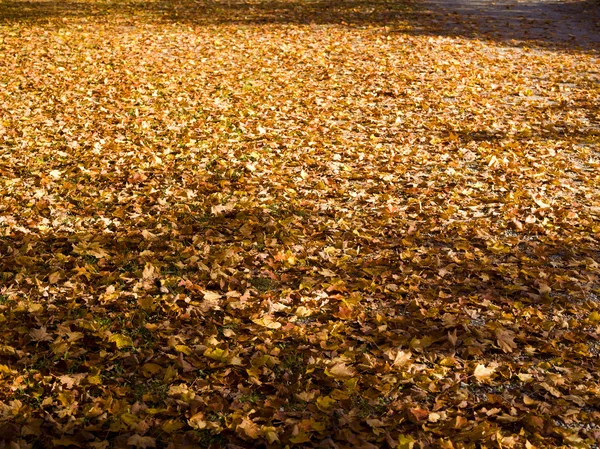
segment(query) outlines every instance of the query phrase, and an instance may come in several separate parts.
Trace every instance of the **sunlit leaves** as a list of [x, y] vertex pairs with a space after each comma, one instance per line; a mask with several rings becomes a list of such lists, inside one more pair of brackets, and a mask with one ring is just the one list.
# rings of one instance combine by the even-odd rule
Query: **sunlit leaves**
[[18, 11], [5, 1], [0, 7], [0, 157], [0, 420], [21, 439], [16, 445], [91, 447], [280, 447], [540, 447], [590, 447], [597, 443], [599, 284], [597, 65], [591, 54], [564, 49], [529, 48], [427, 32], [431, 23], [395, 13], [408, 7], [395, 2], [285, 2], [281, 3], [105, 2], [85, 1], [74, 3], [31, 2]]

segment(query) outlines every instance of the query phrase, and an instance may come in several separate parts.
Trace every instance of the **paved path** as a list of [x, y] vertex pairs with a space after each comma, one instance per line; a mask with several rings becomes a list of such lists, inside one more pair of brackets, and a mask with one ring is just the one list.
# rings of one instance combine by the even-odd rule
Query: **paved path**
[[448, 33], [478, 37], [482, 36], [500, 40], [537, 43], [552, 46], [566, 46], [574, 48], [600, 52], [600, 0], [583, 0], [577, 1], [549, 0], [424, 0], [425, 5]]

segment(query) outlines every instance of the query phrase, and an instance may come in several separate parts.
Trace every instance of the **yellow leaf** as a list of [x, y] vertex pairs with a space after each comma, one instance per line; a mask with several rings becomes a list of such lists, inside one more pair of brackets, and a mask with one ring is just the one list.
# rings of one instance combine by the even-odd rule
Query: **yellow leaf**
[[184, 345], [174, 345], [173, 348], [177, 351], [189, 356], [190, 355], [192, 354], [192, 351], [188, 346]]
[[189, 418], [188, 422], [191, 427], [197, 430], [201, 430], [206, 428], [208, 423], [204, 420], [204, 412], [200, 412], [193, 415], [193, 416]]
[[275, 427], [269, 426], [262, 426], [261, 428], [261, 432], [266, 438], [269, 442], [271, 444], [272, 444], [279, 441], [278, 435]]
[[172, 419], [169, 419], [163, 423], [161, 427], [163, 431], [167, 433], [171, 433], [185, 426], [183, 422]]
[[400, 434], [398, 438], [398, 442], [397, 449], [413, 449], [414, 445], [414, 440], [411, 436]]
[[272, 316], [268, 315], [263, 316], [263, 317], [251, 320], [256, 324], [266, 327], [269, 329], [277, 329], [282, 327], [282, 324], [274, 320]]
[[317, 398], [316, 402], [317, 404], [317, 408], [323, 412], [327, 412], [337, 401], [334, 399], [328, 396], [324, 396]]
[[7, 345], [0, 345], [0, 355], [12, 355], [16, 354], [16, 352], [15, 348], [12, 347]]
[[140, 420], [137, 416], [131, 413], [123, 413], [120, 417], [121, 421], [127, 425], [131, 427], [132, 427], [138, 424]]
[[97, 374], [95, 375], [89, 375], [86, 380], [87, 380], [87, 383], [91, 385], [101, 385], [103, 382], [101, 375]]
[[226, 362], [228, 360], [229, 352], [229, 351], [225, 349], [225, 350], [217, 348], [213, 349], [209, 348], [204, 352], [204, 356], [208, 357], [214, 360], [222, 362]]
[[133, 342], [131, 338], [122, 334], [114, 334], [109, 337], [109, 341], [112, 342], [116, 343], [117, 348], [120, 349], [127, 347], [131, 347], [133, 346]]
[[172, 381], [177, 378], [178, 374], [177, 370], [172, 366], [168, 366], [163, 377], [163, 382], [167, 383]]
[[592, 322], [593, 323], [600, 322], [600, 314], [598, 311], [594, 311], [588, 315], [588, 321]]
[[290, 442], [297, 444], [305, 443], [310, 441], [310, 436], [304, 432], [298, 432], [297, 434], [290, 438]]

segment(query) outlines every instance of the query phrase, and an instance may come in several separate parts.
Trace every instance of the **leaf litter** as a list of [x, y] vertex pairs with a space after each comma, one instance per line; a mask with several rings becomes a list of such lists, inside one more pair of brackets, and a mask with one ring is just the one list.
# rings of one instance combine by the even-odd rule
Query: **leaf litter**
[[312, 447], [355, 448], [596, 447], [599, 439], [599, 247], [598, 64], [594, 52], [508, 46], [504, 43], [427, 32], [416, 5], [395, 3], [131, 2], [4, 2], [0, 3], [0, 421], [0, 440], [15, 447]]

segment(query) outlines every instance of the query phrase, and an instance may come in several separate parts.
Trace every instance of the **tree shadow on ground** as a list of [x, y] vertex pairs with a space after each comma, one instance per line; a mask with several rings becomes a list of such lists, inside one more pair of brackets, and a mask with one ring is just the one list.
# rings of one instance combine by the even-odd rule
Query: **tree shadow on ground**
[[565, 3], [532, 2], [519, 4], [463, 2], [456, 0], [449, 2], [426, 1], [422, 3], [406, 1], [365, 0], [331, 1], [208, 1], [204, 0], [156, 1], [106, 1], [102, 2], [70, 1], [8, 1], [0, 2], [0, 22], [21, 22], [42, 24], [56, 21], [78, 19], [100, 19], [134, 23], [138, 21], [184, 22], [194, 25], [336, 25], [389, 27], [391, 31], [400, 31], [411, 34], [438, 36], [455, 36], [504, 42], [514, 45], [528, 44], [549, 47], [596, 50], [600, 42], [600, 10], [596, 0], [587, 0]]
[[[406, 386], [394, 393], [397, 403], [426, 408], [443, 398], [449, 410], [465, 400], [482, 410], [524, 395], [548, 404], [548, 419], [559, 419], [565, 404], [543, 386], [519, 381], [516, 374], [551, 364], [597, 379], [598, 358], [589, 356], [600, 350], [591, 315], [598, 306], [600, 290], [597, 267], [600, 260], [600, 246], [587, 240], [547, 240], [530, 232], [508, 232], [493, 243], [473, 226], [462, 236], [426, 220], [410, 232], [400, 224], [383, 229], [361, 229], [372, 236], [369, 242], [347, 229], [319, 229], [320, 220], [338, 213], [280, 207], [276, 210], [253, 209], [229, 212], [219, 217], [181, 212], [176, 231], [167, 238], [152, 238], [137, 229], [103, 235], [35, 235], [18, 233], [0, 238], [0, 273], [5, 290], [0, 299], [4, 322], [1, 333], [5, 377], [20, 374], [19, 388], [3, 390], [0, 399], [13, 414], [0, 420], [0, 441], [19, 437], [44, 445], [66, 432], [75, 443], [82, 446], [98, 437], [118, 442], [115, 447], [125, 447], [133, 431], [100, 414], [87, 416], [84, 424], [59, 413], [48, 419], [55, 394], [66, 404], [77, 396], [82, 410], [102, 403], [102, 398], [118, 395], [120, 406], [143, 416], [145, 403], [157, 408], [173, 406], [171, 385], [187, 385], [207, 402], [194, 403], [195, 410], [229, 416], [241, 405], [240, 394], [232, 385], [251, 393], [252, 405], [268, 421], [288, 415], [298, 418], [327, 418], [329, 412], [296, 403], [292, 396], [303, 392], [301, 380], [312, 379], [325, 396], [340, 386], [320, 370], [307, 370], [312, 356], [350, 351], [360, 364], [355, 397], [341, 400], [335, 413], [342, 417], [364, 412], [351, 426], [376, 441], [364, 419], [401, 419], [405, 412], [377, 399], [391, 393], [377, 391], [379, 376], [402, 378]], [[500, 379], [491, 387], [466, 377], [440, 376], [443, 389], [412, 381], [412, 375], [390, 373], [388, 350], [400, 347], [412, 351], [422, 371], [431, 363], [463, 369], [478, 364], [499, 366]], [[233, 367], [214, 361], [204, 344], [184, 344], [173, 336], [204, 342], [228, 331], [241, 338], [234, 345], [220, 346], [240, 358]], [[362, 247], [354, 256], [337, 260], [298, 254], [299, 264], [278, 256], [297, 244], [309, 251], [309, 242], [336, 249]], [[251, 369], [264, 343], [279, 349], [281, 363], [256, 375]], [[272, 309], [273, 320], [294, 325], [270, 329], [256, 325], [257, 309], [275, 304], [286, 306]], [[493, 424], [501, 431], [528, 429], [526, 414]], [[237, 298], [225, 294], [251, 288], [253, 305], [241, 309]], [[580, 405], [597, 411], [596, 396], [580, 394], [571, 389]], [[401, 420], [401, 433], [427, 435], [417, 423]], [[451, 439], [457, 443], [472, 437], [469, 429], [453, 430]], [[135, 347], [115, 347], [110, 335], [124, 335]], [[206, 291], [217, 292], [221, 299], [210, 307], [201, 301]], [[158, 421], [145, 428], [148, 436], [162, 435]], [[316, 310], [307, 317], [293, 314], [299, 307]], [[347, 435], [332, 428], [330, 437], [341, 442]], [[158, 266], [156, 274], [147, 274], [149, 259]], [[224, 430], [227, 439], [240, 442], [231, 430]], [[169, 365], [177, 377], [167, 382]], [[319, 304], [315, 291], [328, 300]], [[197, 431], [190, 443], [199, 444]], [[211, 391], [210, 382], [223, 388]], [[273, 400], [279, 403], [271, 417]], [[348, 297], [361, 302], [351, 306]], [[156, 373], [149, 375], [147, 362]]]

